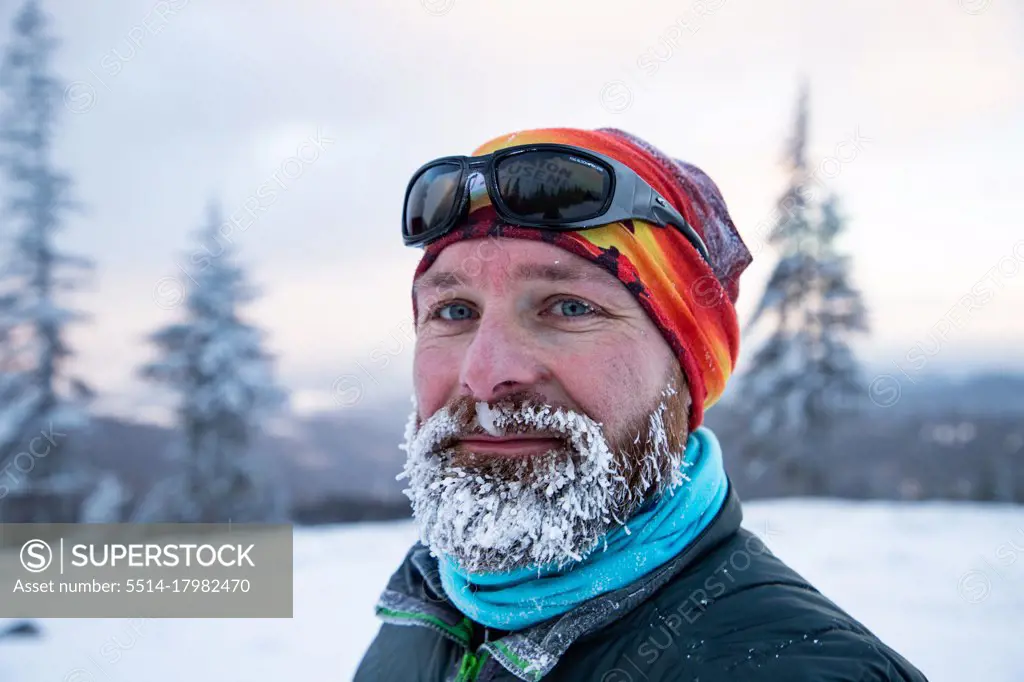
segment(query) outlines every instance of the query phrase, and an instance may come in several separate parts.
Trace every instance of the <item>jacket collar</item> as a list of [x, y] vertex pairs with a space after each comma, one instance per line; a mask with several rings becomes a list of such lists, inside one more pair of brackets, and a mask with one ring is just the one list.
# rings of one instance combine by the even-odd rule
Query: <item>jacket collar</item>
[[[627, 615], [682, 571], [693, 564], [713, 547], [738, 530], [742, 520], [742, 507], [730, 481], [727, 499], [712, 522], [686, 549], [670, 561], [626, 587], [599, 596], [558, 617], [483, 644], [481, 648], [487, 651], [515, 676], [531, 682], [538, 680], [553, 669], [567, 649], [578, 639], [603, 628]], [[427, 627], [468, 648], [473, 625], [447, 598], [442, 587], [436, 559], [427, 547], [417, 542], [411, 549], [402, 565], [391, 578], [376, 607], [377, 616], [388, 623]]]

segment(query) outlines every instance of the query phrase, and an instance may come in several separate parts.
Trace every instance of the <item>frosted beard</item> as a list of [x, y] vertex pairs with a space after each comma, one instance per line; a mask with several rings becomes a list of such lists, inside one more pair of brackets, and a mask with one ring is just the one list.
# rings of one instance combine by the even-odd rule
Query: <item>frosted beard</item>
[[[651, 494], [660, 494], [688, 480], [680, 468], [687, 435], [688, 394], [673, 388], [682, 382], [673, 382], [662, 394], [656, 406], [626, 429], [619, 440], [609, 442], [600, 423], [581, 413], [545, 404], [530, 394], [519, 394], [496, 403], [479, 403], [467, 398], [453, 401], [419, 425], [415, 408], [407, 426], [404, 446], [409, 458], [400, 477], [410, 481], [406, 492], [421, 530], [421, 541], [435, 553], [449, 556], [466, 572], [500, 572], [530, 566], [562, 566], [582, 560], [595, 549], [610, 528], [626, 522]], [[540, 456], [510, 458], [461, 452], [454, 446], [461, 437], [486, 433], [495, 436], [522, 433], [542, 434], [560, 441], [561, 445]]]

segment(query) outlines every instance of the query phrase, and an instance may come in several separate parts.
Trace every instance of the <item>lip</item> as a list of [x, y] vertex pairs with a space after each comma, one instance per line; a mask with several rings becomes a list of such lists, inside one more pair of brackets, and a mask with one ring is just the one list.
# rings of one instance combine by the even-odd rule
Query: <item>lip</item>
[[544, 435], [517, 434], [509, 437], [495, 437], [487, 435], [476, 435], [460, 439], [457, 446], [461, 450], [483, 455], [494, 455], [508, 457], [526, 457], [544, 454], [552, 450], [561, 447], [562, 443], [560, 439]]

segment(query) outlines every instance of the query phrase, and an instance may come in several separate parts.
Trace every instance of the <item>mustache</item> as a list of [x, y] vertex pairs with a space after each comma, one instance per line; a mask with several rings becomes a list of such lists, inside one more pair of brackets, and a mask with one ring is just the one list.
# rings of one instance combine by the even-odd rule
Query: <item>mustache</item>
[[538, 392], [523, 390], [505, 396], [499, 400], [485, 403], [468, 396], [460, 396], [451, 400], [420, 424], [420, 435], [429, 440], [420, 445], [436, 452], [450, 449], [464, 438], [494, 435], [479, 422], [478, 405], [486, 405], [488, 413], [500, 421], [500, 431], [503, 436], [514, 436], [520, 434], [527, 434], [556, 439], [569, 446], [569, 430], [542, 418], [562, 410], [573, 410], [570, 406], [554, 405]]

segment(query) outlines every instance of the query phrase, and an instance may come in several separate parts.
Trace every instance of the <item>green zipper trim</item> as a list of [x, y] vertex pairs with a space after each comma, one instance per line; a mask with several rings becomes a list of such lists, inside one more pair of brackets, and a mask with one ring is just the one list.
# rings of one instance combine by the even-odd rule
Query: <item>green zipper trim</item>
[[459, 672], [456, 678], [455, 682], [474, 682], [477, 678], [483, 667], [488, 657], [490, 652], [483, 650], [478, 656], [467, 650], [462, 660]]
[[472, 625], [471, 621], [465, 617], [454, 627], [446, 623], [437, 617], [426, 614], [392, 610], [384, 607], [378, 607], [377, 611], [381, 615], [393, 618], [422, 621], [433, 625], [448, 634], [459, 643], [468, 649], [471, 641]]
[[[449, 625], [437, 617], [426, 614], [394, 610], [378, 606], [377, 611], [379, 615], [391, 618], [420, 621], [439, 629], [464, 646], [466, 652], [462, 658], [459, 670], [455, 682], [475, 682], [490, 654], [488, 650], [484, 649], [478, 654], [469, 651], [473, 626], [469, 618], [465, 617], [454, 627]], [[510, 652], [506, 653], [512, 657], [516, 658], [517, 663], [522, 660]]]
[[540, 679], [539, 673], [530, 662], [520, 657], [500, 641], [494, 641], [489, 644], [501, 652], [508, 660], [519, 668], [521, 672], [532, 677], [534, 679]]

